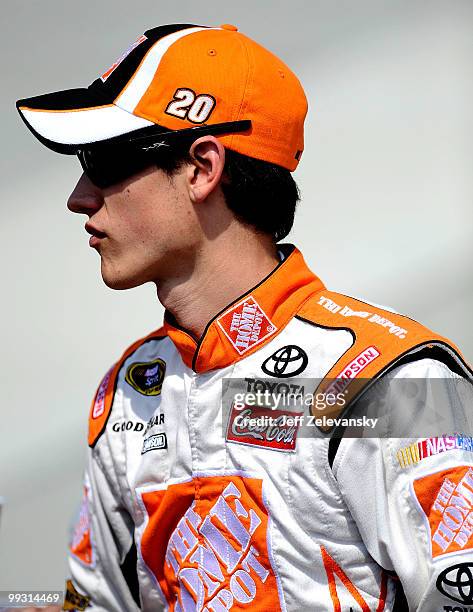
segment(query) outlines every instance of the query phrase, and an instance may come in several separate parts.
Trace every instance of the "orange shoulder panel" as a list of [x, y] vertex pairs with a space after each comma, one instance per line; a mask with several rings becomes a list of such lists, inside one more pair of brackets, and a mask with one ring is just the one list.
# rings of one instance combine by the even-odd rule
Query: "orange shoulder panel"
[[[333, 391], [346, 393], [346, 404], [354, 400], [370, 382], [377, 378], [407, 354], [418, 349], [432, 349], [432, 358], [438, 358], [438, 349], [447, 358], [455, 360], [465, 374], [472, 375], [471, 370], [457, 347], [447, 339], [437, 334], [410, 318], [338, 293], [323, 290], [306, 302], [298, 313], [298, 317], [321, 327], [348, 330], [354, 338], [354, 342], [326, 374], [317, 391], [327, 393]], [[332, 416], [335, 411], [326, 409], [321, 413]]]
[[164, 338], [166, 334], [163, 327], [143, 338], [137, 341], [127, 348], [119, 360], [111, 367], [102, 380], [98, 388], [91, 405], [89, 417], [89, 424], [88, 443], [90, 447], [94, 446], [105, 429], [112, 408], [118, 375], [126, 359], [136, 351], [142, 344], [151, 339], [156, 338]]

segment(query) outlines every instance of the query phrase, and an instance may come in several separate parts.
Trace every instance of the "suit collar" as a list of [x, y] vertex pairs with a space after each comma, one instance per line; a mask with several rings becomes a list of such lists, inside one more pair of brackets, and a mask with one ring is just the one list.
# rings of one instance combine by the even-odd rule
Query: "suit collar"
[[170, 312], [166, 311], [164, 325], [165, 331], [177, 348], [185, 364], [199, 373], [225, 367], [251, 354], [271, 340], [286, 326], [309, 296], [325, 288], [322, 282], [308, 268], [299, 250], [292, 245], [277, 245], [285, 257], [267, 277], [232, 302], [209, 321], [201, 337], [198, 341], [187, 331], [177, 325]]

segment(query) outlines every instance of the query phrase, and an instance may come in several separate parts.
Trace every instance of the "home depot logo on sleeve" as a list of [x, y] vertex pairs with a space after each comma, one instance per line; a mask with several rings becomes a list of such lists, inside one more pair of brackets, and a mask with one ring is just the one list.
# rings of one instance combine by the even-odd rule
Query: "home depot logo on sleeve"
[[77, 519], [73, 531], [72, 538], [70, 544], [70, 550], [73, 555], [86, 565], [93, 566], [95, 562], [94, 554], [91, 537], [91, 530], [89, 508], [89, 490], [87, 485], [84, 485], [83, 498]]
[[262, 497], [261, 480], [239, 476], [204, 476], [189, 481], [171, 485], [165, 490], [141, 492], [141, 498], [149, 519], [141, 541], [142, 558], [156, 577], [171, 611], [216, 612], [222, 610], [280, 610], [277, 582], [269, 557], [267, 536], [268, 516]]
[[473, 549], [473, 466], [458, 466], [453, 468], [425, 476], [414, 481], [413, 486], [415, 495], [428, 522], [433, 558], [450, 553], [457, 553]]
[[250, 295], [222, 315], [217, 320], [218, 324], [239, 354], [243, 354], [257, 344], [275, 332], [277, 328], [273, 324], [253, 297]]

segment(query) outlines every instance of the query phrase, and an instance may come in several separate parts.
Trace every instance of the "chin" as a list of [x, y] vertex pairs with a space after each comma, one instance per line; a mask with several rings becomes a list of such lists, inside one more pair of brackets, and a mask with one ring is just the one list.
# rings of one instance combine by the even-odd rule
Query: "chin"
[[116, 271], [112, 271], [108, 270], [102, 266], [101, 272], [103, 281], [107, 287], [116, 290], [124, 290], [133, 288], [142, 285], [146, 281], [136, 276], [116, 273]]
[[103, 276], [103, 280], [105, 285], [111, 289], [118, 290], [124, 290], [133, 288], [137, 286], [142, 283], [134, 283], [125, 279], [110, 279]]

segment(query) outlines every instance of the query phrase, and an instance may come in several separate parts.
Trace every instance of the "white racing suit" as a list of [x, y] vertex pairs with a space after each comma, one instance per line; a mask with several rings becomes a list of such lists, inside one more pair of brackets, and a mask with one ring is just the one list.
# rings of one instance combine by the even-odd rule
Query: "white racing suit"
[[[89, 430], [89, 453], [84, 485], [84, 499], [70, 545], [71, 576], [65, 609], [117, 612], [172, 610], [177, 611], [369, 611], [416, 610], [423, 612], [473, 610], [473, 447], [471, 443], [473, 400], [469, 369], [454, 346], [405, 316], [329, 291], [307, 268], [297, 248], [284, 245], [284, 259], [270, 276], [214, 317], [199, 341], [177, 326], [168, 313], [163, 328], [132, 345], [105, 376], [92, 403]], [[314, 405], [306, 405], [295, 424], [283, 419], [284, 409], [269, 411], [277, 419], [269, 424], [257, 420], [263, 411], [245, 400], [241, 409], [222, 400], [222, 380], [240, 381], [243, 391], [300, 389], [314, 392], [311, 383], [328, 377], [336, 379], [333, 389], [351, 400], [331, 416], [340, 418], [351, 415], [377, 417], [382, 396], [385, 434], [389, 435], [392, 414], [405, 413], [398, 438], [366, 434], [350, 438], [347, 421], [315, 426]], [[411, 425], [423, 416], [429, 397], [441, 412], [445, 428], [441, 433], [417, 431]], [[409, 389], [382, 388], [386, 381], [409, 381]]]

